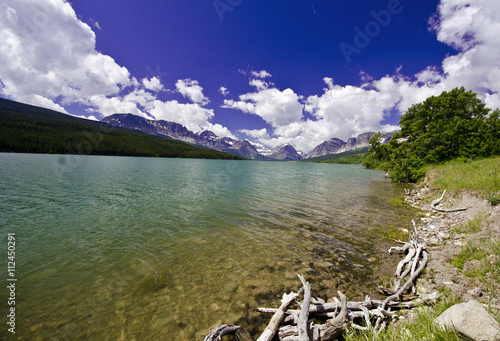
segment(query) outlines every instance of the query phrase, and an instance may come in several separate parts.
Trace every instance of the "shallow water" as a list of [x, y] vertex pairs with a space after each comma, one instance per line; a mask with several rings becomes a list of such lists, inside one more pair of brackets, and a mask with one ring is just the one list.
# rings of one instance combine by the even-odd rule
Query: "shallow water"
[[[16, 154], [0, 154], [0, 192], [2, 249], [7, 250], [7, 233], [16, 232], [16, 339], [28, 340], [202, 340], [212, 327], [222, 323], [239, 323], [254, 332], [268, 322], [265, 318], [247, 310], [260, 306], [277, 306], [284, 291], [298, 290], [300, 283], [294, 273], [301, 273], [312, 283], [315, 294], [326, 299], [342, 289], [351, 298], [360, 298], [373, 289], [381, 265], [389, 260], [383, 248], [388, 244], [381, 232], [389, 227], [407, 227], [411, 212], [390, 206], [386, 200], [402, 193], [402, 188], [389, 182], [380, 171], [367, 170], [355, 165], [335, 165], [293, 162], [268, 162]], [[9, 307], [2, 300], [1, 315], [5, 316]], [[3, 327], [0, 336], [11, 337]], [[7, 260], [3, 257], [1, 265], [5, 270]], [[2, 296], [8, 295], [7, 289], [3, 289]]]

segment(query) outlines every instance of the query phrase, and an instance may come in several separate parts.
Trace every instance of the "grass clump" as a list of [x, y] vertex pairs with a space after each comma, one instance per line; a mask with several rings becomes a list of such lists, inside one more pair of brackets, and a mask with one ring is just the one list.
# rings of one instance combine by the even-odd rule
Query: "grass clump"
[[390, 324], [388, 328], [382, 333], [379, 336], [372, 332], [361, 331], [353, 329], [345, 335], [344, 341], [355, 341], [362, 340], [371, 341], [375, 340], [386, 341], [415, 340], [413, 341], [428, 340], [446, 341], [451, 340], [461, 340], [454, 330], [444, 330], [438, 327], [433, 324], [434, 319], [436, 318], [447, 309], [455, 304], [460, 303], [459, 299], [449, 291], [445, 291], [442, 298], [432, 307], [423, 306], [412, 310], [413, 317]]
[[466, 234], [470, 234], [477, 233], [481, 231], [481, 227], [485, 224], [487, 224], [487, 221], [488, 215], [478, 215], [467, 222], [467, 223], [460, 227], [458, 227], [454, 229], [456, 233], [460, 234], [462, 233]]
[[458, 159], [433, 167], [434, 173], [431, 185], [453, 192], [468, 190], [478, 192], [494, 206], [500, 204], [500, 157], [495, 157], [476, 161], [469, 161], [466, 159]]
[[406, 207], [408, 206], [405, 201], [405, 197], [403, 196], [394, 196], [396, 197], [391, 197], [388, 201], [389, 204], [394, 207]]
[[481, 286], [486, 288], [495, 296], [500, 294], [500, 240], [492, 236], [487, 236], [479, 239], [468, 241], [458, 255], [451, 257], [451, 263], [469, 277], [475, 285]]
[[408, 230], [400, 228], [393, 227], [389, 227], [379, 232], [388, 240], [394, 240], [399, 241], [403, 240], [408, 240], [409, 234]]

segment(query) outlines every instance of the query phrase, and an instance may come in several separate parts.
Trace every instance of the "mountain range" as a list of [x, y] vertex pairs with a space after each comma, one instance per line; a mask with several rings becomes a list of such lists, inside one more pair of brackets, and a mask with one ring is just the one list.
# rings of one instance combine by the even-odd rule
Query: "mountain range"
[[[303, 157], [307, 159], [312, 158], [333, 154], [337, 154], [358, 149], [362, 148], [366, 148], [370, 146], [369, 141], [375, 134], [375, 132], [367, 132], [359, 135], [355, 138], [350, 138], [345, 142], [342, 140], [337, 138], [333, 138], [322, 143], [317, 146], [310, 152]], [[397, 131], [382, 134], [382, 143], [387, 143]]]
[[[59, 154], [74, 154], [97, 155], [163, 157], [182, 158], [224, 159], [236, 160], [242, 157], [202, 147], [169, 138], [155, 136], [141, 131], [115, 127], [105, 123], [76, 117], [48, 109], [0, 98], [0, 152]], [[63, 169], [68, 171], [71, 167], [61, 164], [55, 164], [58, 172]]]
[[[101, 121], [116, 126], [129, 129], [142, 131], [152, 135], [174, 139], [200, 146], [247, 158], [258, 160], [271, 160], [292, 161], [317, 157], [365, 148], [369, 146], [369, 140], [376, 132], [369, 132], [361, 134], [355, 138], [350, 138], [345, 142], [337, 138], [333, 138], [318, 145], [310, 152], [305, 155], [301, 155], [293, 146], [289, 145], [280, 146], [272, 150], [259, 150], [247, 140], [237, 140], [227, 137], [219, 137], [211, 131], [206, 131], [195, 133], [189, 130], [181, 124], [162, 120], [151, 120], [128, 113], [119, 113], [106, 117]], [[383, 134], [384, 142], [387, 142], [395, 132]]]

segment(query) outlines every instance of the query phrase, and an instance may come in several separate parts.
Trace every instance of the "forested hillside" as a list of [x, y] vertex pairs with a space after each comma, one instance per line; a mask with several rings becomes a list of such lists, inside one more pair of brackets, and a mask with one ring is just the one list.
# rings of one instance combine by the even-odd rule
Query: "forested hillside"
[[222, 159], [241, 159], [240, 157], [221, 152], [195, 146], [178, 141], [148, 135], [144, 133], [113, 127], [107, 124], [78, 118], [51, 110], [24, 104], [0, 98], [0, 152], [37, 153], [66, 154], [109, 155], [132, 156], [168, 157]]

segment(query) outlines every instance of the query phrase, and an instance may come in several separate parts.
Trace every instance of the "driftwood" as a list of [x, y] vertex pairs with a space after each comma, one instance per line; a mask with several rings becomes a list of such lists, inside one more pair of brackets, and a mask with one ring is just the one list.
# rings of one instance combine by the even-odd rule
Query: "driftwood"
[[252, 337], [248, 333], [245, 329], [239, 326], [225, 324], [219, 326], [215, 328], [205, 337], [204, 341], [221, 341], [223, 336], [230, 334], [234, 334], [238, 335], [239, 339], [242, 341], [253, 341]]
[[[284, 294], [281, 305], [278, 309], [268, 308], [258, 308], [251, 311], [274, 315], [268, 325], [257, 341], [267, 341], [276, 340], [276, 333], [280, 341], [327, 341], [334, 340], [350, 328], [371, 331], [377, 334], [383, 332], [397, 311], [405, 309], [410, 309], [420, 305], [433, 303], [440, 297], [437, 292], [427, 295], [417, 294], [415, 284], [417, 278], [428, 262], [428, 254], [425, 243], [420, 242], [414, 220], [413, 223], [415, 231], [410, 235], [410, 240], [402, 246], [389, 248], [389, 253], [402, 253], [407, 255], [398, 264], [394, 277], [393, 288], [378, 288], [380, 292], [389, 296], [383, 300], [373, 300], [366, 296], [363, 302], [348, 302], [346, 296], [339, 291], [340, 302], [330, 303], [312, 303], [312, 292], [311, 285], [301, 276], [297, 274], [303, 286], [298, 293]], [[253, 339], [241, 327], [230, 325], [216, 326], [204, 341], [219, 341], [223, 335], [232, 333], [238, 335], [241, 340], [248, 341]], [[303, 291], [304, 295], [299, 309], [288, 309], [289, 305], [299, 297]], [[310, 318], [314, 318], [315, 324]]]
[[[410, 301], [401, 302], [395, 301], [391, 301], [386, 304], [387, 308], [400, 309], [411, 309], [426, 304], [434, 303], [440, 296], [436, 292], [429, 294], [420, 294], [417, 298]], [[336, 302], [334, 303], [315, 304], [309, 306], [309, 314], [313, 314], [316, 316], [333, 317], [337, 315], [335, 312], [341, 309], [341, 302]], [[383, 300], [373, 300], [366, 296], [365, 301], [357, 302], [347, 302], [347, 309], [353, 313], [357, 310], [363, 310], [363, 308], [374, 309], [382, 305]], [[257, 308], [250, 311], [268, 314], [273, 314], [279, 309], [271, 308]], [[287, 310], [284, 314], [289, 315], [298, 314], [301, 310]]]
[[[405, 194], [406, 196], [404, 200], [407, 204], [414, 208], [421, 210], [425, 210], [417, 204], [417, 200], [421, 200], [418, 196], [418, 192], [415, 190], [410, 190], [405, 188]], [[448, 213], [463, 211], [467, 210], [469, 207], [449, 209], [445, 209], [437, 207], [443, 198], [447, 190], [444, 190], [441, 196], [432, 202], [430, 209], [437, 212]], [[429, 211], [429, 208], [425, 209]]]
[[420, 209], [421, 208], [417, 205], [416, 201], [420, 199], [417, 195], [418, 192], [416, 190], [412, 190], [410, 191], [409, 189], [405, 188], [405, 194], [406, 196], [404, 200], [405, 202], [414, 208]]
[[271, 341], [274, 337], [278, 330], [285, 316], [285, 312], [292, 301], [293, 301], [298, 297], [299, 293], [295, 293], [291, 292], [293, 293], [283, 295], [282, 303], [279, 309], [276, 311], [267, 327], [261, 335], [256, 341]]
[[432, 209], [439, 212], [449, 213], [463, 211], [467, 210], [470, 207], [461, 208], [449, 209], [445, 209], [437, 208], [437, 205], [440, 203], [446, 192], [446, 190], [444, 190], [442, 194], [438, 199], [434, 200], [431, 204]]
[[309, 341], [308, 327], [309, 307], [311, 300], [311, 287], [310, 283], [305, 281], [303, 277], [297, 274], [299, 278], [302, 283], [304, 290], [304, 297], [303, 301], [301, 305], [301, 309], [299, 314], [297, 323], [298, 329], [299, 341]]

